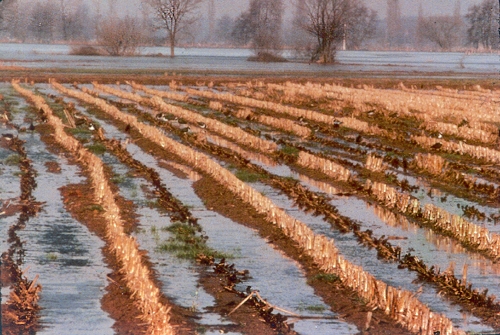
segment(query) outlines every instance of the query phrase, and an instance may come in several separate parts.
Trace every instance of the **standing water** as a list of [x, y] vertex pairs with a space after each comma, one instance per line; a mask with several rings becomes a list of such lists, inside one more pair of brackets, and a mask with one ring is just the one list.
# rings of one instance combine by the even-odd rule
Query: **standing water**
[[[37, 172], [36, 180], [37, 186], [33, 192], [35, 200], [43, 203], [42, 209], [37, 217], [30, 219], [25, 229], [17, 233], [25, 243], [25, 266], [30, 268], [30, 274], [40, 276], [38, 281], [42, 286], [39, 304], [42, 308], [40, 321], [43, 328], [37, 334], [86, 334], [90, 332], [102, 334], [113, 334], [113, 321], [101, 308], [101, 301], [108, 283], [106, 276], [109, 271], [103, 262], [101, 251], [104, 243], [79, 222], [73, 219], [64, 207], [59, 190], [63, 186], [81, 181], [76, 166], [68, 165], [64, 158], [55, 156], [49, 153], [37, 134], [26, 133], [19, 137], [26, 142], [27, 154]], [[57, 162], [61, 168], [61, 173], [54, 174], [46, 171], [45, 162]]]

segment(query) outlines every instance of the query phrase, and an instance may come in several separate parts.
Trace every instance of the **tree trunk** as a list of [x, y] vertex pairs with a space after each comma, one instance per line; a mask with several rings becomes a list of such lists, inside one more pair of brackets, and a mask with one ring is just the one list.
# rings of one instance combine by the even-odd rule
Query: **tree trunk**
[[330, 38], [326, 37], [320, 39], [319, 46], [317, 54], [318, 60], [316, 60], [320, 63], [326, 64], [333, 63], [335, 59], [333, 43], [334, 43]]
[[169, 33], [170, 45], [170, 57], [175, 57], [175, 35], [171, 32]]

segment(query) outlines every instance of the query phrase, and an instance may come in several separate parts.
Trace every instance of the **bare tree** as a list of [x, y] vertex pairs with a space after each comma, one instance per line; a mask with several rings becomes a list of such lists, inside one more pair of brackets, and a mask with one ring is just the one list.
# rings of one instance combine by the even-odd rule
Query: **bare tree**
[[124, 18], [119, 18], [115, 16], [109, 16], [100, 24], [100, 28], [97, 35], [98, 42], [108, 54], [113, 56], [130, 55], [135, 54], [140, 46], [142, 36], [141, 23], [135, 18], [126, 15]]
[[59, 20], [58, 15], [59, 10], [56, 3], [50, 2], [45, 3], [36, 3], [33, 8], [31, 12], [30, 21], [28, 25], [28, 29], [34, 37], [38, 42], [51, 42], [55, 37], [57, 31], [58, 21]]
[[467, 32], [467, 42], [477, 48], [481, 45], [486, 49], [497, 48], [499, 47], [499, 37], [497, 34], [497, 24], [500, 33], [500, 21], [496, 21], [499, 19], [499, 3], [495, 0], [485, 0], [480, 4], [469, 7], [467, 15], [465, 17], [468, 23]]
[[251, 24], [249, 15], [245, 12], [236, 18], [234, 22], [233, 27], [230, 33], [231, 39], [236, 45], [244, 45], [248, 44], [251, 40], [253, 35], [253, 28]]
[[217, 42], [228, 43], [232, 41], [231, 32], [232, 32], [234, 28], [235, 22], [229, 15], [225, 15], [223, 16], [217, 20], [216, 24], [215, 33], [216, 38], [215, 41]]
[[170, 45], [170, 53], [171, 57], [175, 57], [175, 48], [178, 38], [178, 34], [191, 24], [193, 24], [197, 19], [195, 12], [203, 0], [146, 0], [153, 10], [158, 24], [158, 28], [166, 29]]
[[70, 0], [59, 0], [59, 12], [60, 18], [59, 22], [60, 26], [59, 28], [62, 39], [66, 41], [81, 40], [87, 40], [91, 38], [91, 24], [92, 20], [89, 8], [86, 2], [76, 3]]
[[435, 43], [441, 50], [450, 50], [459, 44], [461, 32], [461, 21], [454, 16], [432, 16], [425, 18], [421, 18], [418, 23], [417, 34], [423, 39]]
[[386, 41], [389, 46], [398, 46], [403, 44], [404, 37], [402, 16], [401, 11], [400, 0], [387, 0], [386, 30]]
[[351, 26], [351, 29], [357, 29], [357, 25], [365, 21], [364, 19], [356, 18], [356, 15], [371, 15], [369, 11], [365, 10], [360, 10], [365, 7], [360, 0], [302, 0], [301, 4], [303, 19], [296, 19], [300, 27], [316, 38], [316, 46], [311, 59], [320, 62], [329, 63], [334, 62], [337, 45], [343, 40], [346, 26]]
[[5, 31], [10, 37], [20, 41], [25, 41], [28, 32], [27, 28], [29, 20], [29, 15], [21, 15], [24, 9], [22, 5], [16, 0], [4, 0], [0, 6], [0, 11], [1, 29]]
[[281, 49], [281, 30], [282, 24], [283, 0], [251, 0], [248, 10], [241, 14], [237, 19], [235, 27], [232, 34], [235, 39], [246, 43], [251, 42], [254, 49], [257, 55], [262, 54], [272, 54]]
[[66, 21], [66, 33], [67, 39], [72, 40], [87, 41], [92, 39], [95, 37], [93, 27], [93, 23], [89, 8], [86, 3], [79, 3], [77, 7], [67, 14]]
[[59, 7], [61, 18], [60, 20], [61, 22], [62, 37], [64, 41], [69, 39], [68, 32], [69, 21], [68, 20], [69, 14], [72, 9], [71, 6], [74, 4], [68, 4], [67, 0], [61, 0], [59, 1], [60, 5]]
[[97, 37], [97, 35], [100, 30], [100, 25], [103, 20], [102, 21], [103, 14], [102, 16], [101, 0], [92, 0], [93, 16], [92, 21], [94, 33]]
[[354, 6], [351, 14], [346, 19], [344, 24], [346, 44], [348, 49], [357, 49], [361, 47], [363, 43], [376, 35], [377, 27], [377, 12], [364, 6]]

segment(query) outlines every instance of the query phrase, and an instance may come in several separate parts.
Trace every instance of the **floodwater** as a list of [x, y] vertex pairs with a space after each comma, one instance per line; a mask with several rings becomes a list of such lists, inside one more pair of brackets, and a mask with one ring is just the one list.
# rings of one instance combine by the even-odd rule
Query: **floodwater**
[[[244, 290], [247, 286], [251, 286], [253, 290], [259, 290], [260, 294], [272, 304], [286, 309], [301, 315], [312, 315], [308, 310], [312, 308], [324, 308], [323, 312], [313, 316], [333, 317], [332, 313], [328, 312], [328, 308], [306, 283], [304, 275], [297, 264], [272, 248], [267, 242], [259, 237], [253, 230], [237, 224], [213, 211], [207, 210], [190, 185], [191, 182], [180, 180], [166, 170], [159, 169], [160, 174], [172, 193], [186, 205], [190, 207], [194, 216], [198, 218], [201, 226], [209, 237], [207, 244], [214, 249], [236, 255], [236, 259], [231, 259], [238, 269], [244, 269], [249, 270], [251, 278], [245, 281], [239, 289]], [[302, 320], [295, 323], [294, 327], [302, 334], [329, 334], [333, 331], [337, 334], [351, 334], [356, 333], [356, 328], [338, 320], [332, 319], [320, 319], [318, 320]], [[142, 153], [138, 152], [142, 157], [146, 156]], [[148, 165], [153, 164], [152, 160]]]
[[[30, 278], [39, 275], [38, 283], [42, 285], [39, 304], [42, 308], [40, 315], [40, 322], [43, 328], [37, 334], [87, 334], [91, 332], [102, 334], [114, 334], [112, 327], [114, 321], [101, 308], [101, 300], [108, 282], [106, 276], [110, 270], [104, 264], [101, 252], [104, 243], [70, 215], [65, 209], [58, 188], [71, 183], [78, 183], [81, 179], [75, 166], [69, 165], [63, 157], [55, 156], [48, 151], [37, 133], [19, 133], [19, 138], [26, 142], [25, 147], [34, 169], [37, 173], [36, 178], [37, 185], [32, 194], [37, 202], [43, 202], [42, 211], [35, 217], [30, 218], [24, 229], [16, 232], [23, 242], [25, 253], [22, 269], [30, 268], [26, 275]], [[15, 187], [11, 182], [20, 180], [10, 176], [12, 180], [1, 184], [0, 199], [10, 198], [11, 189]], [[44, 164], [49, 161], [58, 163], [61, 168], [61, 174], [48, 173]], [[2, 232], [10, 226], [12, 218], [2, 219], [1, 230]], [[23, 115], [19, 114], [14, 117], [14, 123], [22, 122]], [[2, 234], [2, 253], [6, 245], [4, 238], [7, 234]], [[12, 173], [7, 168], [2, 176]]]
[[[337, 197], [330, 202], [339, 209], [341, 214], [361, 223], [362, 229], [371, 229], [376, 236], [389, 235], [394, 235], [405, 238], [392, 243], [401, 246], [403, 255], [408, 251], [422, 259], [429, 266], [437, 266], [444, 271], [452, 263], [456, 265], [455, 273], [460, 279], [464, 265], [468, 266], [468, 282], [472, 283], [473, 287], [481, 289], [487, 288], [490, 294], [499, 295], [497, 275], [500, 270], [498, 266], [478, 255], [467, 252], [448, 239], [440, 239], [428, 231], [408, 223], [403, 228], [392, 222], [387, 223], [380, 207], [370, 205], [353, 197]], [[412, 282], [417, 279], [414, 273], [406, 274], [407, 270], [398, 270], [406, 272], [404, 276], [394, 276], [395, 264], [385, 264], [375, 260], [374, 251], [365, 250], [361, 251], [357, 241], [348, 235], [340, 236], [336, 233], [331, 231], [322, 221], [299, 212], [289, 203], [276, 194], [274, 190], [264, 187], [261, 191], [280, 205], [312, 225], [319, 232], [328, 236], [334, 237], [338, 245], [348, 259], [360, 265], [379, 278], [396, 287], [403, 287], [415, 293], [423, 285]], [[444, 313], [452, 319], [457, 327], [469, 331], [489, 331], [488, 327], [481, 326], [478, 319], [470, 315], [462, 314], [459, 309], [440, 299], [436, 299], [437, 292], [435, 288], [424, 284], [420, 297], [422, 301], [428, 304], [436, 311]], [[283, 176], [291, 176], [298, 177], [286, 166], [267, 166], [263, 164], [259, 164], [271, 173]], [[460, 200], [448, 195], [449, 199], [446, 207], [450, 210], [455, 209]], [[419, 197], [426, 203], [435, 201], [426, 195], [426, 191], [419, 192]], [[410, 183], [418, 183], [413, 177]], [[310, 184], [312, 180], [308, 180], [303, 184]], [[423, 191], [426, 185], [421, 185]], [[233, 235], [238, 236], [239, 232]]]
[[[331, 313], [329, 309], [307, 284], [299, 265], [274, 249], [254, 231], [238, 224], [206, 208], [202, 200], [198, 198], [192, 187], [192, 181], [181, 179], [159, 166], [155, 158], [145, 153], [134, 144], [129, 144], [127, 148], [134, 158], [146, 165], [156, 169], [171, 192], [183, 203], [189, 207], [208, 237], [207, 244], [216, 250], [237, 256], [230, 260], [240, 270], [249, 270], [251, 278], [240, 285], [239, 289], [244, 291], [247, 286], [251, 286], [253, 290], [259, 290], [260, 294], [270, 303], [301, 315], [317, 317], [317, 319], [302, 319], [295, 322], [294, 327], [301, 335], [329, 334], [333, 331], [340, 335], [357, 334], [357, 328], [335, 318], [335, 314]], [[217, 329], [228, 323], [222, 316], [207, 312], [208, 308], [214, 305], [214, 300], [197, 283], [196, 269], [188, 262], [176, 260], [173, 256], [156, 251], [157, 243], [170, 237], [160, 229], [170, 224], [170, 220], [156, 212], [146, 208], [139, 210], [140, 224], [144, 229], [137, 236], [142, 248], [146, 248], [164, 286], [163, 291], [177, 303], [182, 306], [202, 311], [200, 324]], [[121, 192], [131, 200], [144, 199], [136, 179], [127, 182], [135, 185], [127, 190], [121, 186]], [[107, 135], [122, 140], [123, 133], [102, 121], [101, 124]], [[125, 176], [127, 169], [110, 157], [105, 157], [106, 163], [112, 165], [115, 173]], [[315, 313], [310, 310], [321, 310]]]
[[[344, 234], [332, 229], [329, 224], [325, 223], [322, 219], [298, 210], [288, 198], [268, 186], [253, 182], [252, 187], [264, 194], [280, 207], [286, 210], [288, 214], [305, 223], [315, 232], [332, 238], [343, 256], [352, 263], [362, 266], [364, 270], [381, 280], [394, 287], [416, 292], [421, 288], [421, 292], [418, 296], [419, 300], [426, 304], [434, 311], [444, 314], [454, 322], [454, 326], [460, 329], [473, 332], [482, 331], [491, 331], [490, 327], [481, 325], [480, 319], [462, 311], [460, 307], [452, 304], [448, 301], [438, 297], [436, 289], [428, 284], [417, 283], [417, 277], [415, 273], [397, 269], [397, 264], [384, 262], [378, 259], [375, 250], [360, 246], [356, 238], [351, 234]], [[342, 208], [341, 214], [362, 220], [362, 229], [366, 229], [368, 224], [370, 229], [374, 230], [375, 236], [381, 236], [381, 231], [376, 229], [374, 222], [378, 218], [372, 213], [366, 213], [366, 207], [362, 201], [358, 201], [358, 205], [354, 204], [357, 200], [348, 198], [349, 205]], [[444, 264], [443, 271], [453, 259], [449, 259], [450, 254], [444, 252], [436, 255], [435, 251], [432, 255], [428, 254], [425, 236], [419, 237], [423, 232], [419, 232], [416, 237], [412, 237], [411, 242], [413, 247], [418, 248], [418, 252], [434, 258], [425, 257], [426, 264], [432, 265], [441, 260]], [[498, 279], [489, 279], [495, 282], [489, 286], [497, 290]], [[473, 282], [473, 274], [469, 272], [468, 281]], [[402, 236], [409, 235], [402, 230], [398, 232]], [[383, 223], [378, 227], [383, 231]], [[351, 213], [345, 213], [346, 209]], [[478, 270], [473, 273], [478, 274]]]
[[185, 71], [189, 70], [204, 71], [215, 71], [275, 73], [306, 73], [310, 75], [333, 75], [339, 71], [356, 72], [391, 72], [395, 76], [407, 75], [416, 76], [425, 73], [431, 73], [435, 76], [441, 76], [458, 75], [464, 77], [491, 76], [497, 76], [500, 71], [499, 55], [494, 53], [484, 54], [468, 54], [457, 52], [413, 52], [361, 51], [338, 51], [337, 56], [338, 63], [334, 65], [322, 65], [296, 61], [290, 51], [283, 54], [292, 61], [284, 63], [266, 63], [248, 62], [247, 58], [253, 53], [247, 49], [187, 48], [176, 48], [177, 57], [171, 58], [156, 55], [169, 55], [169, 49], [160, 47], [145, 47], [141, 49], [141, 55], [134, 57], [80, 56], [69, 55], [70, 46], [64, 45], [24, 44], [5, 43], [0, 45], [0, 62], [4, 65], [20, 66], [30, 68], [111, 69], [130, 70], [134, 69], [166, 71]]

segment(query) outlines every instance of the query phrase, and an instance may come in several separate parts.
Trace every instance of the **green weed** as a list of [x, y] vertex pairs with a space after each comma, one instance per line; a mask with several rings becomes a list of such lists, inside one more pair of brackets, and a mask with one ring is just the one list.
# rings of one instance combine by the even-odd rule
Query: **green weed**
[[19, 165], [21, 158], [18, 154], [11, 154], [13, 155], [9, 155], [4, 161], [4, 164], [7, 165], [14, 166]]
[[106, 152], [106, 148], [103, 144], [99, 143], [95, 143], [93, 144], [87, 145], [86, 148], [91, 152], [97, 155], [101, 155], [105, 153]]
[[252, 183], [257, 182], [262, 179], [266, 177], [265, 176], [260, 174], [255, 173], [244, 170], [240, 170], [235, 173], [235, 176], [239, 179], [244, 182]]
[[177, 221], [170, 226], [162, 229], [175, 235], [158, 246], [158, 251], [169, 252], [173, 253], [178, 257], [184, 259], [195, 259], [197, 255], [202, 254], [216, 258], [235, 258], [231, 255], [226, 253], [219, 252], [208, 247], [205, 242], [205, 238], [196, 234], [196, 230], [195, 227]]

